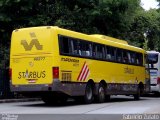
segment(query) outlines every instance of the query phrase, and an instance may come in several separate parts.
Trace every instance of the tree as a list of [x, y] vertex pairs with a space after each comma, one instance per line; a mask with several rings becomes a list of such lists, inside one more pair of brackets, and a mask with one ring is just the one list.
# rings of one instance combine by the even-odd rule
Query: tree
[[135, 15], [134, 22], [133, 21], [132, 26], [130, 30], [130, 38], [134, 40], [134, 44], [135, 44], [139, 47], [143, 47], [143, 46], [147, 39], [147, 48], [150, 50], [159, 50], [158, 46], [159, 38], [160, 37], [159, 34], [160, 30], [159, 23], [159, 16], [160, 18], [159, 14], [156, 9], [152, 9], [148, 11], [146, 11], [142, 10], [138, 11], [136, 17]]
[[62, 14], [62, 11], [60, 11], [60, 6], [58, 0], [53, 0], [55, 1], [49, 0], [35, 0], [37, 1], [31, 0], [0, 0], [0, 8], [1, 6], [0, 13], [0, 34], [2, 35], [0, 41], [0, 57], [2, 58], [0, 62], [0, 67], [9, 65], [9, 54], [10, 42], [11, 34], [14, 29], [18, 29], [18, 28], [34, 26], [50, 25], [54, 25], [55, 22], [58, 17], [58, 16]]
[[[77, 31], [89, 34], [102, 34], [126, 40], [136, 45], [142, 47], [144, 42], [144, 38], [143, 33], [147, 33], [148, 45], [154, 43], [154, 48], [158, 48], [155, 42], [159, 37], [159, 28], [156, 26], [159, 26], [159, 22], [157, 22], [158, 18], [157, 19], [158, 15], [157, 11], [154, 11], [149, 14], [142, 10], [140, 6], [140, 0], [0, 0], [0, 32], [1, 36], [0, 47], [1, 51], [0, 52], [1, 57], [7, 62], [6, 64], [8, 65], [10, 42], [11, 34], [12, 30], [24, 27], [38, 26], [49, 25], [56, 25], [60, 27]], [[4, 64], [4, 63], [0, 62], [0, 65]], [[152, 15], [155, 16], [152, 20]], [[155, 39], [152, 42], [153, 37]]]

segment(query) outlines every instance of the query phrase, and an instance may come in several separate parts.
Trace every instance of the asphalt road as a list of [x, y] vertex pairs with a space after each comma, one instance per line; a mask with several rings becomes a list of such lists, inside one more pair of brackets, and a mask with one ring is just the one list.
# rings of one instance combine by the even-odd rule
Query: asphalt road
[[5, 120], [5, 118], [9, 118], [13, 120], [32, 120], [34, 117], [34, 120], [42, 120], [40, 119], [49, 120], [76, 120], [74, 119], [81, 120], [112, 120], [110, 119], [119, 120], [124, 120], [128, 119], [133, 120], [143, 119], [152, 120], [160, 120], [160, 97], [154, 97], [156, 96], [148, 97], [142, 97], [140, 101], [135, 101], [134, 102], [133, 97], [127, 96], [111, 96], [111, 101], [101, 104], [94, 103], [92, 104], [87, 105], [83, 104], [79, 104], [71, 100], [66, 103], [68, 104], [62, 105], [57, 105], [49, 106], [45, 105], [42, 101], [24, 102], [4, 103], [0, 103], [0, 120]]

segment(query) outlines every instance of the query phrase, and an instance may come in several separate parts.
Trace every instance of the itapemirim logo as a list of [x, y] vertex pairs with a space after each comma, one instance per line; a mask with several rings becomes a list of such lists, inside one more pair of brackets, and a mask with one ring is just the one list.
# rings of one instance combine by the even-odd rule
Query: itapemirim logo
[[27, 43], [27, 40], [21, 40], [21, 46], [22, 44], [26, 52], [27, 51], [32, 51], [30, 50], [34, 47], [32, 46], [35, 46], [37, 50], [42, 50], [43, 49], [43, 45], [40, 45], [40, 44], [37, 38], [36, 39], [36, 35], [33, 31], [32, 33], [31, 31], [30, 36], [32, 39], [30, 43]]

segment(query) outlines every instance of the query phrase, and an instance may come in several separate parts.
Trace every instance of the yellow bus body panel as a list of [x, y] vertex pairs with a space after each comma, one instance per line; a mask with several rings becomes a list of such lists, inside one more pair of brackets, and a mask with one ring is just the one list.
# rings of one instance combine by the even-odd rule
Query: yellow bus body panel
[[[145, 81], [145, 68], [139, 66], [139, 67], [131, 65], [117, 64], [118, 63], [106, 62], [100, 61], [90, 60], [79, 58], [78, 59], [71, 57], [62, 57], [63, 60], [63, 58], [70, 59], [75, 59], [79, 61], [79, 63], [69, 62], [61, 62], [61, 71], [62, 71], [61, 75], [65, 75], [60, 77], [60, 80], [64, 81], [77, 82], [88, 82], [88, 80], [94, 80], [95, 83], [99, 83], [101, 80], [105, 80], [108, 83], [112, 83], [131, 84], [137, 84], [140, 82], [144, 83]], [[78, 77], [81, 72], [81, 71], [84, 64], [85, 62], [89, 70], [89, 73], [86, 79], [78, 79]], [[68, 79], [66, 78], [67, 76], [68, 78]]]
[[[12, 37], [11, 50], [11, 56], [10, 67], [13, 71], [12, 76], [12, 84], [15, 85], [38, 84], [52, 84], [53, 80], [52, 71], [52, 67], [55, 66], [59, 67], [59, 80], [67, 82], [87, 82], [88, 80], [92, 80], [96, 83], [101, 82], [99, 81], [104, 80], [108, 83], [133, 84], [139, 84], [139, 82], [145, 83], [145, 66], [137, 66], [124, 64], [120, 64], [112, 62], [88, 59], [84, 58], [59, 55], [58, 36], [59, 34], [62, 35], [85, 40], [99, 43], [111, 46], [117, 47], [142, 53], [144, 54], [145, 52], [144, 50], [129, 45], [106, 40], [92, 36], [67, 30], [62, 29], [57, 27], [34, 27], [36, 28], [21, 29], [17, 31], [13, 31]], [[89, 71], [85, 78], [85, 79], [80, 78], [81, 72], [84, 65], [88, 67]], [[26, 40], [27, 44], [26, 46], [31, 46], [31, 51], [29, 47], [25, 51], [25, 44], [24, 40]], [[31, 43], [32, 39], [39, 41]], [[35, 44], [40, 44], [40, 46], [36, 47]], [[34, 74], [38, 74], [36, 76], [34, 79]], [[24, 73], [24, 77], [22, 77]]]
[[[144, 85], [145, 83], [145, 67], [143, 66], [137, 66], [125, 64], [122, 64], [111, 62], [96, 60], [89, 59], [77, 57], [65, 56], [61, 55], [63, 56], [60, 56], [61, 62], [60, 61], [61, 71], [65, 71], [64, 72], [64, 76], [62, 76], [63, 74], [63, 72], [60, 75], [60, 80], [65, 81], [72, 80], [72, 82], [87, 82], [88, 80], [92, 80], [96, 83], [100, 82], [101, 80], [105, 80], [107, 84], [108, 83], [112, 83], [129, 84], [139, 84], [141, 81]], [[122, 42], [118, 43], [116, 40], [114, 43], [114, 40], [106, 40], [96, 37], [93, 36], [95, 35], [88, 35], [71, 31], [57, 28], [57, 34], [58, 34], [79, 39], [90, 41], [98, 43], [112, 46], [141, 53], [145, 55], [145, 51], [143, 49], [128, 45], [128, 44]], [[84, 80], [78, 80], [78, 77], [81, 72], [83, 66], [86, 61], [86, 63], [89, 69], [89, 73], [86, 79]], [[77, 61], [79, 61], [80, 62], [62, 61], [62, 59], [69, 59]], [[67, 78], [68, 76], [68, 80]]]
[[12, 34], [11, 47], [10, 67], [12, 70], [12, 84], [15, 85], [35, 84], [51, 84], [52, 82], [52, 69], [53, 63], [52, 65], [53, 58], [55, 54], [53, 54], [55, 48], [53, 48], [54, 40], [53, 36], [51, 33], [51, 29], [50, 29], [46, 27], [34, 27], [32, 28], [26, 28], [22, 29], [14, 30]]

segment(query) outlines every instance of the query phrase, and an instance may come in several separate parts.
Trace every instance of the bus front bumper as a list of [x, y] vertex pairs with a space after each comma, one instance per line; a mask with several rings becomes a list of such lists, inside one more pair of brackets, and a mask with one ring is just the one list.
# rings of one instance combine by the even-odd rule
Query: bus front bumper
[[158, 85], [151, 85], [151, 92], [160, 92], [160, 84], [156, 84]]

